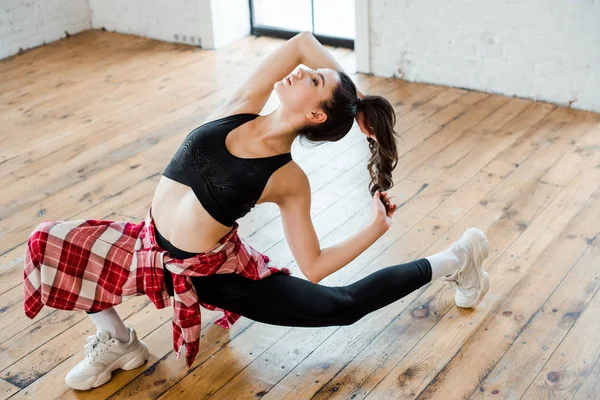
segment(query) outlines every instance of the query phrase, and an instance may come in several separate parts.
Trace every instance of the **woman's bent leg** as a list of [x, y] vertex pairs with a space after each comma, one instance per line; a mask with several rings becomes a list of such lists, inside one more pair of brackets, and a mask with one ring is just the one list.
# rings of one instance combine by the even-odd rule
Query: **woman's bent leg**
[[112, 371], [119, 368], [132, 369], [144, 363], [149, 357], [148, 349], [133, 330], [125, 327], [113, 306], [120, 303], [124, 293], [132, 293], [135, 279], [129, 279], [130, 265], [138, 234], [143, 224], [103, 220], [77, 220], [73, 221], [45, 221], [37, 226], [29, 237], [24, 266], [24, 306], [27, 317], [34, 318], [44, 305], [63, 310], [103, 310], [90, 315], [98, 329], [85, 346], [85, 357], [65, 377], [66, 384], [74, 389], [85, 390], [102, 385], [110, 379]]
[[201, 301], [242, 315], [257, 321], [277, 325], [289, 326], [312, 327], [352, 324], [369, 313], [392, 303], [400, 299], [430, 282], [432, 273], [429, 261], [423, 258], [415, 261], [384, 268], [350, 285], [338, 287], [332, 287], [312, 283], [306, 280], [282, 274], [275, 274], [264, 279], [255, 281], [237, 274], [219, 274], [203, 277], [194, 277], [192, 280]]

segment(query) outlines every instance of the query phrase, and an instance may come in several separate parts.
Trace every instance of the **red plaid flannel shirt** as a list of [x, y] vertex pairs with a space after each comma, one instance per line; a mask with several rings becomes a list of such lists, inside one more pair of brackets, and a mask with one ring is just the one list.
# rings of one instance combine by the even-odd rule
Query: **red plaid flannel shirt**
[[26, 315], [33, 319], [44, 305], [57, 309], [70, 310], [100, 311], [121, 303], [124, 297], [146, 294], [159, 310], [171, 304], [164, 282], [163, 267], [172, 272], [174, 290], [173, 343], [175, 352], [178, 358], [182, 347], [186, 345], [186, 365], [191, 366], [198, 352], [201, 326], [200, 304], [207, 309], [224, 311], [224, 316], [214, 322], [227, 330], [241, 315], [199, 301], [190, 277], [224, 273], [236, 273], [257, 281], [278, 272], [291, 274], [287, 268], [268, 267], [269, 258], [254, 249], [238, 237], [238, 223], [212, 248], [205, 252], [184, 260], [174, 259], [156, 242], [153, 219], [150, 209], [145, 220], [137, 224], [102, 220], [45, 221], [38, 225], [29, 238], [25, 257], [24, 280], [24, 306]]

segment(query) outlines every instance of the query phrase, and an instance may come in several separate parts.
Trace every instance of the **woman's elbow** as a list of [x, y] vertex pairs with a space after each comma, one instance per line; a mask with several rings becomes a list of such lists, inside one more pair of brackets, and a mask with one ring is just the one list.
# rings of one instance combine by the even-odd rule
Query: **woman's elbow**
[[318, 284], [322, 279], [322, 278], [312, 274], [309, 276], [307, 276], [307, 278], [311, 283]]
[[306, 269], [308, 274], [305, 274], [309, 281], [316, 284], [320, 282], [320, 281], [326, 277], [322, 273], [323, 270], [321, 266], [321, 259], [322, 251], [319, 247], [318, 249], [312, 256], [308, 265]]
[[306, 278], [311, 282], [316, 284], [320, 282], [322, 279], [314, 268], [310, 268], [304, 267], [305, 268], [300, 267], [300, 269]]
[[312, 37], [314, 36], [311, 31], [303, 31], [298, 34], [299, 37]]
[[304, 52], [307, 47], [306, 43], [309, 43], [315, 39], [314, 35], [309, 31], [303, 31], [296, 35], [295, 39], [296, 39], [297, 43], [296, 43], [298, 50], [301, 54]]

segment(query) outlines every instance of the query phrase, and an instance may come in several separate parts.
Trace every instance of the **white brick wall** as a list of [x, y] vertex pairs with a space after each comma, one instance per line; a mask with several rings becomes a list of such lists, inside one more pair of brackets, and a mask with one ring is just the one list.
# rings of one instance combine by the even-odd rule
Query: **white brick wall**
[[66, 33], [73, 34], [90, 28], [90, 13], [88, 0], [0, 0], [0, 59], [4, 58], [17, 53], [21, 50], [25, 50], [65, 37]]
[[132, 34], [166, 41], [205, 46], [205, 41], [212, 41], [210, 27], [211, 23], [210, 14], [210, 0], [89, 0], [91, 9], [93, 28], [105, 28], [106, 30]]
[[228, 44], [232, 41], [247, 36], [250, 32], [248, 0], [93, 0], [89, 0], [92, 13], [92, 24], [94, 28], [104, 28], [110, 31], [133, 34], [160, 40], [198, 45], [208, 49], [220, 48]]
[[0, 0], [0, 59], [18, 53], [20, 49], [25, 50], [65, 37], [67, 32], [71, 34], [92, 28], [104, 28], [110, 31], [127, 33], [167, 41], [199, 45], [208, 49], [220, 48], [237, 39], [247, 36], [250, 32], [248, 0], [53, 0]]
[[600, 112], [600, 0], [501, 0], [497, 1], [463, 0], [371, 0], [369, 11], [370, 41], [370, 72], [383, 76], [399, 76], [406, 80], [446, 85], [545, 101]]

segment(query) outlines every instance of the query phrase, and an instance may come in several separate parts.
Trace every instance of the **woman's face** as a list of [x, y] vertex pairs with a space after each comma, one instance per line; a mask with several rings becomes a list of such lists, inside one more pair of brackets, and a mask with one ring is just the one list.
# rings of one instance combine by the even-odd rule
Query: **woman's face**
[[319, 106], [320, 103], [329, 99], [340, 83], [339, 73], [331, 69], [325, 68], [313, 70], [304, 68], [298, 68], [285, 78], [275, 83], [274, 88], [280, 100], [281, 106], [290, 111], [307, 116], [310, 121], [317, 123], [324, 122], [326, 115]]

